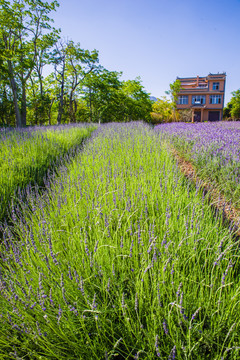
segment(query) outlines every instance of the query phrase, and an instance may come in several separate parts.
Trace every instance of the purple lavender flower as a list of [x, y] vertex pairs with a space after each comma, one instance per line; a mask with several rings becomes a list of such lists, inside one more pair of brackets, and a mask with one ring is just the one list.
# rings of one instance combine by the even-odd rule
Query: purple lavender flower
[[199, 307], [192, 316], [191, 321], [193, 321], [194, 320], [201, 309], [201, 307]]
[[164, 318], [163, 325], [164, 332], [167, 336], [169, 332], [168, 329], [167, 324], [165, 319]]
[[60, 303], [59, 305], [59, 309], [57, 319], [58, 325], [62, 316], [62, 311]]
[[137, 313], [138, 309], [138, 295], [136, 292], [135, 301], [135, 310]]
[[175, 360], [176, 358], [176, 346], [174, 346], [171, 351], [169, 355], [168, 360]]
[[95, 292], [92, 305], [92, 309], [95, 310], [97, 309], [96, 297], [96, 293]]
[[156, 335], [155, 342], [155, 348], [157, 356], [158, 357], [162, 356], [161, 355], [159, 351], [159, 339], [158, 335]]

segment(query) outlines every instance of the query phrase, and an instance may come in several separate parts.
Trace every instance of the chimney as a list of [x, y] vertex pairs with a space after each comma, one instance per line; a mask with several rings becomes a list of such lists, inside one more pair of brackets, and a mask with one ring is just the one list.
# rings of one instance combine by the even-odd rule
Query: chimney
[[199, 85], [199, 75], [197, 75], [197, 88]]

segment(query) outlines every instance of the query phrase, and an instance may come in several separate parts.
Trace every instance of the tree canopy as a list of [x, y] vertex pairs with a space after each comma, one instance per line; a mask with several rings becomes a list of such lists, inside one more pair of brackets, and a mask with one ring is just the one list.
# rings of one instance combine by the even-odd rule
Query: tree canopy
[[230, 101], [225, 108], [224, 107], [223, 114], [224, 118], [230, 118], [234, 120], [239, 120], [240, 118], [240, 89], [236, 90], [237, 91], [232, 92], [232, 96], [233, 95]]
[[[86, 121], [103, 122], [111, 121], [150, 120], [150, 115], [152, 103], [141, 82], [140, 78], [125, 81], [121, 80], [122, 72], [109, 71], [99, 64], [98, 50], [87, 50], [82, 48], [79, 42], [75, 44], [72, 40], [64, 41], [61, 37], [61, 29], [54, 29], [51, 13], [57, 10], [59, 4], [56, 0], [52, 1], [32, 0], [14, 0], [10, 1], [0, 0], [0, 125], [23, 127], [27, 125]], [[50, 73], [44, 76], [46, 67], [51, 69]]]
[[165, 91], [165, 93], [171, 97], [168, 100], [166, 96], [164, 96], [153, 103], [151, 116], [152, 120], [153, 123], [157, 123], [168, 122], [176, 121], [179, 119], [179, 115], [177, 111], [176, 110], [178, 98], [178, 95], [181, 88], [181, 83], [178, 79], [169, 85], [169, 90]]

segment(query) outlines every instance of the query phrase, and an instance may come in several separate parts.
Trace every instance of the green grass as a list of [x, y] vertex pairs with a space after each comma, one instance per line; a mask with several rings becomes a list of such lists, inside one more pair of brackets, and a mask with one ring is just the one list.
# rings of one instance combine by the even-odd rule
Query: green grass
[[0, 143], [0, 200], [0, 220], [3, 220], [10, 202], [15, 200], [18, 196], [18, 190], [23, 188], [30, 184], [44, 185], [43, 179], [47, 172], [53, 170], [60, 161], [61, 163], [63, 157], [66, 153], [80, 145], [85, 138], [89, 136], [95, 127], [77, 127], [67, 127], [53, 128], [33, 131], [11, 131]]
[[239, 242], [233, 236], [231, 231], [223, 226], [221, 216], [215, 218], [207, 201], [199, 190], [192, 186], [179, 171], [175, 162], [158, 134], [141, 124], [101, 126], [83, 151], [53, 183], [50, 190], [42, 197], [29, 195], [29, 209], [24, 203], [22, 211], [18, 210], [15, 215], [19, 218], [15, 228], [5, 228], [5, 241], [2, 247], [0, 341], [1, 359], [17, 358], [32, 359], [191, 359], [239, 359]]

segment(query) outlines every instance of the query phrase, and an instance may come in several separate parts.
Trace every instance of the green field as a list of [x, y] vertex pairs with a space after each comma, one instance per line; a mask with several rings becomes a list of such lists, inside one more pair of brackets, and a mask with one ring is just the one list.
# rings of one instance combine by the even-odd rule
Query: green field
[[41, 128], [33, 128], [30, 130], [20, 131], [14, 130], [8, 133], [3, 133], [0, 137], [0, 196], [1, 200], [0, 205], [0, 219], [2, 221], [11, 203], [16, 201], [16, 198], [20, 196], [18, 192], [29, 184], [43, 186], [44, 184], [44, 178], [46, 174], [54, 170], [62, 161], [64, 156], [68, 155], [76, 149], [91, 133], [97, 127], [87, 126], [63, 127]]
[[[169, 150], [169, 144], [163, 134], [142, 123], [103, 125], [93, 132], [81, 151], [65, 164], [55, 177], [48, 180], [49, 184], [41, 194], [32, 185], [24, 202], [18, 201], [12, 208], [13, 224], [3, 221], [2, 228], [0, 291], [0, 359], [6, 359], [173, 359], [180, 360], [193, 359], [239, 359], [239, 314], [239, 241], [231, 228], [224, 223], [222, 213], [214, 214], [210, 204], [200, 188], [185, 178]], [[84, 132], [72, 127], [72, 137], [81, 140]], [[32, 151], [25, 149], [25, 164], [31, 163]], [[30, 149], [36, 138], [32, 135], [26, 140]], [[18, 168], [24, 179], [24, 162], [19, 162]], [[62, 139], [70, 139], [66, 129], [62, 134]], [[5, 152], [5, 160], [12, 157]]]

